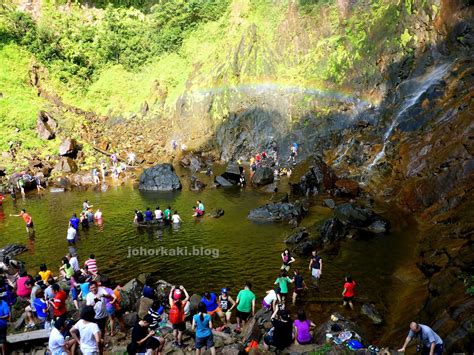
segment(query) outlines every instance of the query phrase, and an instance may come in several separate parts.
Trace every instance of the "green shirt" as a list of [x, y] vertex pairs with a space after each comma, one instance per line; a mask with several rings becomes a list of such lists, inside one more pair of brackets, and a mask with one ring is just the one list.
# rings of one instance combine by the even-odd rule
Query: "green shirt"
[[165, 219], [170, 219], [171, 211], [168, 209], [167, 208], [164, 212]]
[[251, 291], [246, 289], [239, 291], [237, 298], [239, 302], [237, 306], [237, 310], [241, 312], [248, 313], [252, 311], [252, 301], [256, 299], [256, 298], [255, 294]]
[[275, 284], [277, 284], [278, 283], [280, 288], [280, 292], [284, 294], [288, 293], [288, 283], [292, 281], [291, 280], [289, 277], [280, 277], [276, 279]]

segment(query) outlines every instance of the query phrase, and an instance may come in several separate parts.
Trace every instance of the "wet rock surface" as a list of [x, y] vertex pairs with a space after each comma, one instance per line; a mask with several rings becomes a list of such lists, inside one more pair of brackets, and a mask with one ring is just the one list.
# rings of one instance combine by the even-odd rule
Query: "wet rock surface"
[[141, 175], [139, 181], [139, 189], [146, 191], [170, 191], [177, 190], [181, 189], [182, 185], [171, 164], [160, 164], [151, 168], [145, 169]]
[[257, 186], [261, 186], [271, 184], [274, 180], [274, 174], [273, 170], [269, 167], [257, 167], [257, 168], [252, 178], [252, 184], [256, 185]]
[[291, 192], [296, 195], [303, 196], [311, 195], [319, 192], [332, 190], [337, 180], [337, 176], [327, 164], [319, 158], [314, 158], [312, 165], [304, 175], [300, 177], [298, 182], [290, 182]]
[[307, 210], [301, 202], [289, 203], [284, 203], [281, 202], [277, 203], [273, 203], [262, 206], [250, 211], [247, 219], [257, 222], [268, 222], [289, 221], [294, 219], [298, 220], [302, 218], [307, 214]]

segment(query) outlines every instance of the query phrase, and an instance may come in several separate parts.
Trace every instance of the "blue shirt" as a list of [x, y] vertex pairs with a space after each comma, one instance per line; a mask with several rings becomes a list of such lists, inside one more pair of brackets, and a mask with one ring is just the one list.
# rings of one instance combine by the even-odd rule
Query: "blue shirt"
[[152, 287], [145, 285], [143, 289], [143, 296], [148, 298], [153, 299], [155, 296], [155, 291]]
[[418, 334], [410, 330], [408, 335], [410, 338], [419, 337], [424, 346], [430, 346], [433, 341], [436, 345], [440, 345], [444, 343], [443, 342], [442, 340], [437, 333], [436, 333], [428, 326], [421, 324], [419, 324], [419, 325], [421, 329], [421, 335], [419, 332]]
[[47, 309], [47, 305], [45, 301], [44, 300], [40, 298], [36, 298], [33, 302], [33, 304], [34, 306], [38, 317], [45, 318], [48, 316], [47, 312], [44, 311]]
[[200, 315], [199, 313], [193, 316], [193, 320], [195, 321], [196, 327], [196, 337], [199, 338], [204, 338], [211, 335], [213, 333], [212, 332], [209, 326], [209, 321], [210, 323], [211, 319], [210, 315], [206, 314], [204, 316], [204, 320], [202, 321], [201, 322]]
[[82, 293], [82, 298], [85, 299], [85, 298], [89, 292], [89, 283], [87, 282], [80, 284], [80, 288]]
[[[1, 300], [0, 303], [0, 317], [7, 316], [10, 314], [8, 304], [3, 300]], [[0, 319], [0, 329], [4, 329], [7, 328], [7, 320], [5, 319]]]
[[203, 203], [199, 203], [198, 206], [199, 209], [204, 212], [205, 210], [204, 204]]
[[145, 221], [151, 221], [153, 220], [153, 216], [152, 211], [148, 210], [146, 211], [145, 211], [144, 215], [145, 217]]
[[77, 230], [79, 226], [79, 222], [80, 222], [78, 218], [76, 217], [72, 217], [70, 220], [70, 224], [71, 224], [73, 228]]
[[213, 293], [210, 294], [211, 298], [209, 301], [206, 297], [202, 297], [201, 302], [205, 304], [207, 312], [211, 312], [218, 308], [218, 305], [216, 301], [217, 298], [215, 294]]

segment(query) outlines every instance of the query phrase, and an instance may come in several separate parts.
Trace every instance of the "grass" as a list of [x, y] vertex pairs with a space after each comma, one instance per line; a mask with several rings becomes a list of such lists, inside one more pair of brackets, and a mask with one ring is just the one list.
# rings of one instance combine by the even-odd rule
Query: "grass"
[[[29, 85], [29, 69], [33, 60], [32, 56], [27, 52], [18, 46], [13, 44], [7, 44], [0, 48], [0, 91], [3, 96], [0, 100], [0, 150], [4, 152], [8, 151], [10, 143], [19, 144], [18, 156], [23, 164], [26, 163], [26, 158], [30, 150], [41, 151], [43, 155], [53, 154], [58, 145], [56, 140], [45, 142], [36, 135], [36, 123], [38, 112], [45, 107], [46, 102], [42, 99], [38, 97], [35, 89]], [[0, 162], [11, 170], [13, 167], [11, 160], [5, 156], [0, 156]]]

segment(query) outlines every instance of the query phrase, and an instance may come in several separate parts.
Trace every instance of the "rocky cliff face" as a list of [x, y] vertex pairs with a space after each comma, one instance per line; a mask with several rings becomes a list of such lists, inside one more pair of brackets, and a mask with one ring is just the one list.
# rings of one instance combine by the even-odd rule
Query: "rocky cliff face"
[[[327, 21], [314, 21], [314, 14], [304, 14], [297, 1], [290, 1], [284, 13], [268, 14], [277, 25], [258, 26], [253, 22], [252, 1], [232, 1], [227, 21], [222, 24], [230, 34], [222, 45], [207, 55], [197, 53], [181, 94], [171, 106], [164, 105], [171, 85], [157, 80], [161, 98], [143, 106], [141, 111], [131, 116], [102, 117], [74, 113], [85, 118], [81, 133], [84, 139], [104, 151], [137, 151], [141, 163], [150, 164], [167, 160], [172, 138], [185, 144], [189, 150], [208, 152], [225, 161], [249, 157], [276, 144], [282, 158], [287, 159], [291, 142], [299, 142], [301, 158], [317, 155], [334, 168], [339, 177], [359, 180], [365, 190], [378, 198], [394, 202], [413, 213], [420, 223], [420, 239], [412, 242], [417, 251], [417, 262], [411, 270], [401, 270], [394, 276], [413, 285], [410, 292], [399, 295], [399, 303], [393, 306], [400, 316], [388, 337], [403, 337], [408, 323], [416, 315], [419, 320], [431, 324], [446, 340], [448, 352], [472, 350], [473, 299], [466, 291], [474, 274], [473, 257], [473, 142], [474, 38], [473, 3], [468, 0], [439, 0], [392, 2], [388, 1], [370, 2], [339, 1], [338, 14], [319, 6], [318, 16], [331, 18]], [[363, 14], [355, 23], [350, 15], [355, 13]], [[58, 111], [71, 109], [57, 104]], [[47, 92], [39, 90], [39, 94], [48, 98]], [[343, 29], [335, 35], [334, 26]], [[274, 8], [283, 3], [276, 0]]]

